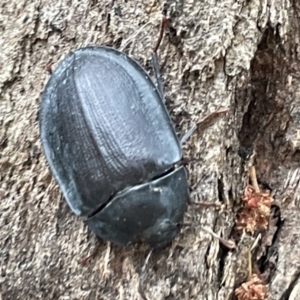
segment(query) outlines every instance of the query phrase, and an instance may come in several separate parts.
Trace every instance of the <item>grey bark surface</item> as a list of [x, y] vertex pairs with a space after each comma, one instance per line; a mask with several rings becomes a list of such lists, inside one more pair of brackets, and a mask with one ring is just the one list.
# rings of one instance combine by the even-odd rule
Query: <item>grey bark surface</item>
[[[86, 45], [103, 44], [113, 46], [131, 55], [151, 72], [151, 50], [158, 35], [163, 2], [156, 1], [34, 0], [1, 0], [0, 7], [0, 247], [1, 254], [0, 294], [3, 300], [14, 299], [234, 299], [234, 289], [247, 279], [247, 252], [256, 236], [233, 234], [234, 221], [241, 204], [241, 195], [247, 181], [247, 157], [255, 152], [254, 162], [261, 187], [271, 189], [275, 203], [268, 230], [261, 233], [263, 237], [253, 258], [254, 264], [268, 283], [269, 299], [299, 299], [300, 287], [300, 219], [299, 215], [300, 159], [300, 34], [300, 3], [295, 0], [280, 0], [168, 1], [171, 21], [159, 52], [167, 105], [179, 135], [183, 134], [193, 123], [222, 107], [228, 108], [228, 113], [203, 132], [197, 131], [184, 146], [184, 157], [191, 160], [188, 166], [192, 202], [204, 202], [222, 204], [223, 210], [193, 204], [189, 206], [180, 235], [166, 249], [153, 253], [142, 273], [149, 250], [145, 247], [123, 248], [96, 239], [66, 205], [50, 173], [41, 150], [37, 123], [40, 95], [49, 76], [46, 70], [48, 64], [53, 62], [53, 67], [70, 51]], [[204, 231], [203, 227], [210, 229], [226, 239], [235, 239], [238, 247], [236, 251], [230, 251]], [[80, 262], [98, 247], [95, 257], [85, 264]]]

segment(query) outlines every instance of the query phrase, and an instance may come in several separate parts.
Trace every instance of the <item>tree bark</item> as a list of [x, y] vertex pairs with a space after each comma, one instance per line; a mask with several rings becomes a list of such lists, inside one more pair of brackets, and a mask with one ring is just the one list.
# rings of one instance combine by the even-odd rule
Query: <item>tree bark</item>
[[[40, 95], [49, 76], [46, 68], [53, 67], [70, 51], [89, 44], [104, 44], [121, 49], [140, 62], [151, 73], [151, 50], [158, 36], [163, 2], [154, 1], [36, 0], [0, 1], [0, 66], [0, 171], [0, 238], [1, 260], [0, 295], [4, 299], [235, 299], [235, 289], [247, 280], [249, 265], [248, 258], [249, 250], [257, 238], [258, 243], [251, 253], [253, 268], [268, 288], [268, 300], [300, 299], [300, 219], [299, 215], [300, 159], [300, 43], [300, 3], [296, 0], [280, 0], [168, 1], [169, 24], [159, 52], [166, 102], [179, 136], [194, 124], [222, 107], [228, 109], [227, 115], [218, 118], [204, 131], [200, 129], [183, 145], [183, 152], [188, 164], [191, 199], [181, 232], [167, 249], [153, 252], [146, 265], [149, 250], [145, 247], [120, 247], [97, 239], [67, 207], [50, 173], [41, 150], [37, 123]], [[241, 197], [248, 182], [248, 167], [255, 165], [260, 190], [270, 190], [274, 200], [267, 229], [248, 233], [237, 232], [235, 224], [242, 202]], [[202, 228], [212, 230], [224, 239], [234, 240], [238, 248], [228, 249]], [[210, 206], [197, 205], [197, 202], [215, 204]]]

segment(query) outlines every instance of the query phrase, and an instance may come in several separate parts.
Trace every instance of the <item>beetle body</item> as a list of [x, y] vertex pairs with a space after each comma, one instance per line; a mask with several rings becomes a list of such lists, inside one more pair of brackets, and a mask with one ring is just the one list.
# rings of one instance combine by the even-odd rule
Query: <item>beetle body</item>
[[156, 87], [143, 68], [136, 62], [125, 54], [109, 47], [85, 47], [67, 55], [53, 72], [42, 95], [39, 117], [41, 141], [45, 155], [51, 170], [68, 204], [75, 214], [87, 217], [86, 224], [101, 238], [121, 244], [135, 243], [140, 241], [148, 243], [154, 247], [158, 247], [172, 240], [179, 230], [178, 225], [182, 221], [188, 197], [187, 173], [184, 167], [173, 168], [182, 159], [181, 146], [163, 101]]

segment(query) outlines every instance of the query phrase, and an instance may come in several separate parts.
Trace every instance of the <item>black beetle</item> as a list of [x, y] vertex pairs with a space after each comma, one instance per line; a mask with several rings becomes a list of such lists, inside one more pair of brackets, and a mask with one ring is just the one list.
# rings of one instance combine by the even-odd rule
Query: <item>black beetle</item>
[[39, 114], [40, 135], [43, 149], [50, 168], [68, 204], [75, 214], [87, 217], [86, 223], [99, 237], [120, 244], [145, 242], [154, 247], [160, 247], [171, 241], [179, 231], [189, 195], [186, 169], [182, 166], [176, 166], [182, 157], [181, 146], [160, 92], [146, 72], [138, 63], [122, 52], [109, 47], [99, 46], [90, 46], [71, 52], [62, 60], [52, 74], [43, 92]]

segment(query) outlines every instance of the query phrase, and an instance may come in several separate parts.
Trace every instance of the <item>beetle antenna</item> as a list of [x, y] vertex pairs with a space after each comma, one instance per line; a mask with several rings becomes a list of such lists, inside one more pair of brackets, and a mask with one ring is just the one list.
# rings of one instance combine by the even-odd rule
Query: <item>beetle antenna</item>
[[163, 99], [164, 99], [163, 90], [163, 86], [160, 72], [159, 67], [158, 61], [157, 52], [162, 40], [166, 26], [166, 24], [168, 20], [166, 15], [167, 13], [167, 7], [165, 4], [164, 7], [162, 14], [162, 19], [159, 34], [159, 36], [155, 46], [153, 49], [152, 56], [152, 62], [156, 79], [157, 85], [158, 90], [162, 98]]

